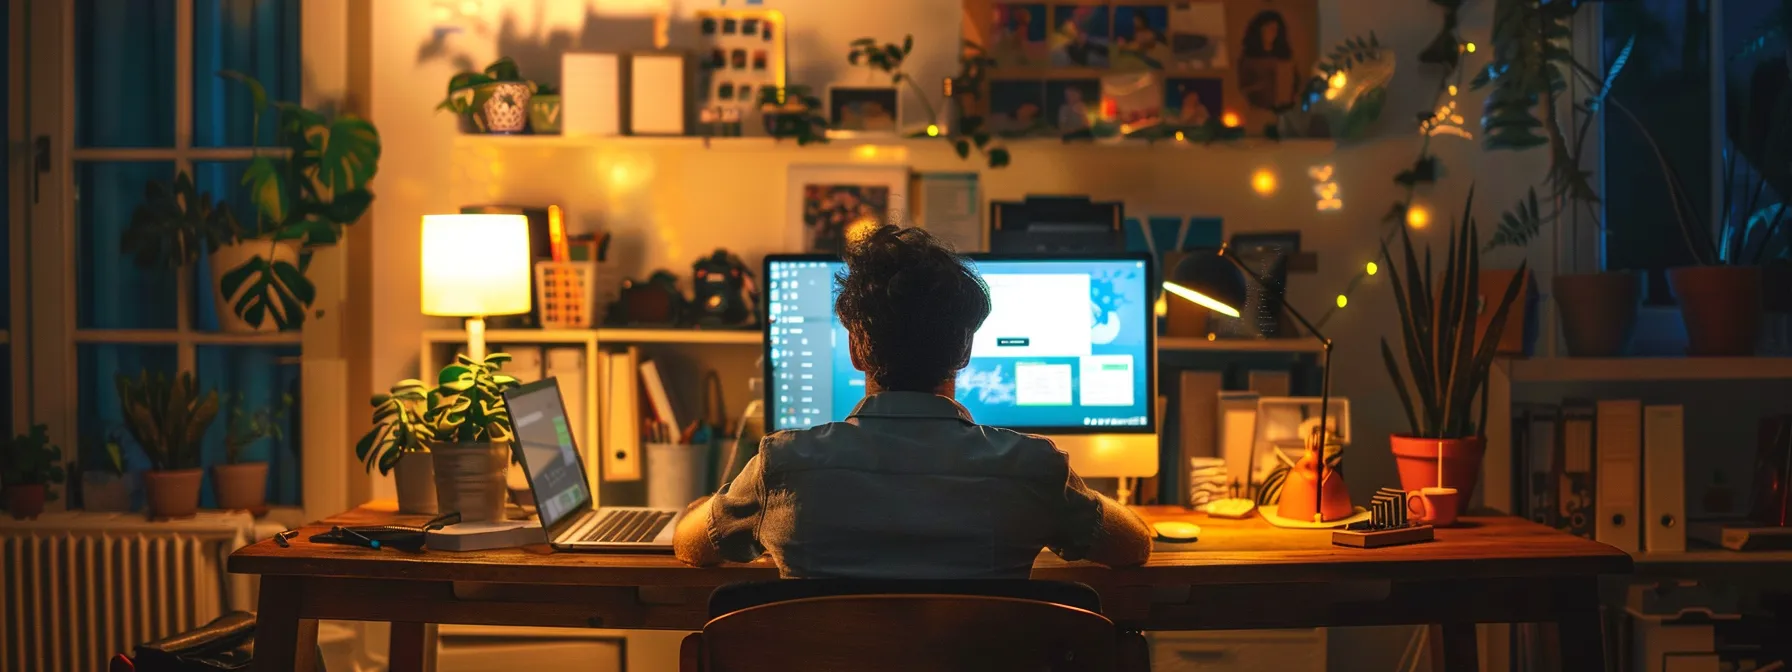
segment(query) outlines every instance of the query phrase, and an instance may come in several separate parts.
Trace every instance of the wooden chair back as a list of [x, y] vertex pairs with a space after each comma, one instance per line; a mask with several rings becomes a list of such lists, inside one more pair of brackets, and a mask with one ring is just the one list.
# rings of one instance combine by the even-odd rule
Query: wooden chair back
[[683, 669], [710, 672], [784, 672], [794, 670], [853, 670], [865, 672], [924, 670], [951, 671], [1103, 672], [1117, 669], [1118, 633], [1114, 624], [1102, 615], [1083, 609], [1035, 600], [958, 594], [890, 594], [814, 597], [753, 606], [715, 618], [685, 644]]

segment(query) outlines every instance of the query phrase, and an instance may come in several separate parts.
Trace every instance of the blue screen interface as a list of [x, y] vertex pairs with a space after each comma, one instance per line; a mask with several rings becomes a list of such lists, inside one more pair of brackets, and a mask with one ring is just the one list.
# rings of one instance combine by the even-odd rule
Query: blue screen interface
[[[1148, 428], [1153, 393], [1148, 389], [1151, 358], [1148, 329], [1153, 328], [1146, 263], [1136, 259], [976, 260], [973, 265], [989, 288], [993, 310], [975, 336], [969, 365], [956, 376], [956, 398], [978, 423], [1025, 431]], [[833, 310], [836, 275], [845, 268], [841, 261], [771, 260], [766, 271], [767, 333], [770, 378], [766, 398], [772, 429], [796, 429], [845, 420], [865, 394], [865, 377], [851, 363], [847, 332]]]

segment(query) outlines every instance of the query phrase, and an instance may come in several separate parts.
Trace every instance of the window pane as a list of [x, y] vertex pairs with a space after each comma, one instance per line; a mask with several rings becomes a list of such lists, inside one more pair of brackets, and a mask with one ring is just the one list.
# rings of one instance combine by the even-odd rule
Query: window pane
[[269, 100], [297, 102], [300, 96], [300, 3], [287, 0], [196, 0], [194, 4], [194, 86], [193, 143], [201, 147], [271, 145], [274, 140], [272, 110], [259, 126], [259, 140], [252, 143], [253, 108], [248, 88], [217, 76], [219, 70], [234, 70], [253, 76], [265, 87]]
[[[194, 164], [196, 187], [201, 194], [208, 194], [215, 199], [222, 199], [225, 205], [232, 210], [240, 225], [247, 229], [254, 226], [256, 211], [249, 199], [249, 190], [241, 181], [249, 161], [229, 162], [200, 162]], [[202, 256], [195, 268], [192, 285], [194, 291], [192, 323], [197, 331], [215, 332], [220, 330], [213, 285], [213, 278], [209, 256]]]
[[112, 147], [166, 147], [174, 145], [175, 0], [76, 0], [76, 87], [77, 143], [81, 146]]
[[[268, 500], [270, 504], [300, 505], [301, 472], [298, 406], [300, 397], [298, 347], [201, 346], [196, 349], [196, 367], [201, 390], [217, 390], [227, 403], [221, 405], [219, 418], [206, 433], [202, 449], [202, 462], [208, 466], [226, 463], [225, 437], [233, 410], [240, 407], [246, 415], [258, 409], [283, 408], [284, 398], [290, 398], [293, 405], [284, 407], [285, 416], [278, 424], [282, 435], [278, 438], [264, 438], [245, 445], [240, 459], [247, 462], [264, 461], [269, 463]], [[209, 485], [202, 496], [201, 506], [213, 506], [213, 494]]]
[[173, 163], [160, 162], [103, 163], [81, 162], [76, 165], [78, 229], [77, 290], [79, 302], [78, 327], [90, 329], [176, 329], [176, 275], [172, 269], [139, 267], [132, 258], [121, 251], [121, 237], [150, 180], [171, 180], [174, 175]]
[[146, 371], [173, 376], [177, 366], [177, 353], [174, 345], [100, 344], [80, 344], [77, 349], [79, 404], [79, 435], [101, 437], [111, 434], [118, 436], [124, 449], [128, 469], [135, 471], [149, 469], [149, 460], [124, 428], [123, 415], [117, 393], [117, 377], [121, 375], [135, 377]]

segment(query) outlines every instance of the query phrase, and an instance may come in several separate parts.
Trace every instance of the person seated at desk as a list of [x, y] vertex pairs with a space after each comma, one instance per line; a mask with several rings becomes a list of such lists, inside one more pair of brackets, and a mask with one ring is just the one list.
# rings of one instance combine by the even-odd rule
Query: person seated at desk
[[925, 579], [1026, 579], [1041, 548], [1049, 548], [1066, 560], [1086, 559], [1111, 566], [1141, 565], [1150, 553], [1152, 532], [1132, 510], [1087, 488], [1069, 467], [1068, 456], [1046, 438], [980, 425], [953, 399], [956, 373], [969, 363], [973, 336], [992, 309], [987, 287], [972, 268], [922, 229], [883, 226], [847, 249], [845, 273], [837, 279], [836, 310], [848, 333], [852, 365], [866, 374], [866, 396], [845, 421], [768, 435], [740, 474], [713, 496], [694, 503], [675, 531], [676, 556], [691, 565], [752, 561], [768, 551], [786, 578]]

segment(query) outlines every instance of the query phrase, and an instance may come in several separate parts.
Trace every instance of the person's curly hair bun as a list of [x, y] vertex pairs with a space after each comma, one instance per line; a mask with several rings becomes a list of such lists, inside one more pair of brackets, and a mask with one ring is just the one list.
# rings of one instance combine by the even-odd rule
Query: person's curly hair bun
[[881, 389], [895, 391], [933, 391], [968, 363], [973, 336], [991, 310], [987, 287], [965, 260], [924, 230], [886, 225], [848, 245], [844, 257], [847, 269], [837, 277], [836, 313], [856, 341], [858, 359], [869, 381]]

